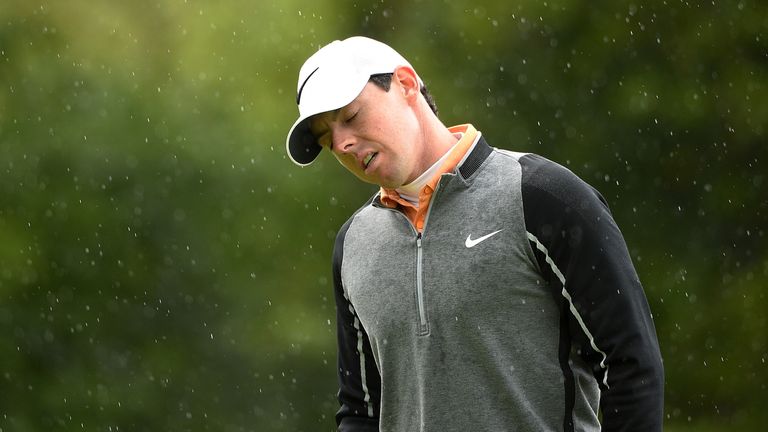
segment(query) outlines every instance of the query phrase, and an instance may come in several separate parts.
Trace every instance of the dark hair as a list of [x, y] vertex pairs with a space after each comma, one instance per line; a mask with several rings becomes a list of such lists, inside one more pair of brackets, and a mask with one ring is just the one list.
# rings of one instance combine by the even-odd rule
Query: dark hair
[[[377, 74], [371, 75], [369, 81], [386, 91], [390, 90], [393, 73], [383, 73], [381, 74]], [[420, 87], [420, 92], [433, 112], [437, 115], [438, 111], [436, 104], [433, 97], [427, 89], [425, 84]]]

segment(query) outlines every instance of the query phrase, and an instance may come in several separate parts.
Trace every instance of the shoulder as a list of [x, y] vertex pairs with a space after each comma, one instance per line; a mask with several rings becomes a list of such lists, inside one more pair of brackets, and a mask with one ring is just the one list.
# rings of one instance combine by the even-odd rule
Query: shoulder
[[362, 212], [371, 207], [373, 202], [378, 199], [379, 194], [378, 192], [373, 195], [346, 220], [337, 233], [334, 246], [334, 260], [341, 259], [343, 252], [344, 241], [351, 225], [353, 224], [356, 219]]
[[604, 223], [613, 221], [606, 201], [597, 190], [566, 167], [537, 154], [512, 152], [504, 150], [495, 150], [501, 155], [515, 160], [520, 170], [520, 189], [525, 227], [528, 232], [543, 240], [549, 239], [573, 228], [578, 232], [592, 231], [601, 232], [605, 227]]
[[499, 157], [519, 166], [520, 172], [520, 185], [523, 195], [523, 200], [530, 205], [557, 202], [570, 207], [574, 206], [581, 207], [587, 202], [596, 200], [605, 205], [605, 201], [597, 190], [569, 169], [558, 163], [534, 153], [515, 152], [503, 149], [494, 148], [493, 152]]
[[531, 153], [518, 153], [517, 159], [521, 166], [521, 185], [524, 201], [529, 205], [555, 205], [563, 206], [567, 209], [580, 213], [584, 211], [595, 210], [594, 205], [602, 209], [607, 209], [607, 204], [601, 194], [593, 187], [569, 169], [559, 164], [539, 155]]

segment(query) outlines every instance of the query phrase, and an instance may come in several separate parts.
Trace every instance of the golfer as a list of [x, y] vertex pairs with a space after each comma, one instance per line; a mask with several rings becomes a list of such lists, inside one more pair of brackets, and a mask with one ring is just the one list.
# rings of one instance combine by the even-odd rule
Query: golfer
[[623, 238], [601, 194], [569, 170], [538, 155], [495, 149], [471, 123], [446, 128], [422, 79], [410, 63], [388, 45], [362, 36], [329, 43], [307, 59], [299, 73], [296, 98], [300, 115], [287, 136], [287, 152], [296, 165], [309, 165], [324, 148], [361, 181], [381, 186], [379, 191], [354, 213], [338, 232], [333, 255], [333, 275], [338, 324], [339, 431], [436, 432], [465, 431], [661, 431], [664, 370], [648, 304]]

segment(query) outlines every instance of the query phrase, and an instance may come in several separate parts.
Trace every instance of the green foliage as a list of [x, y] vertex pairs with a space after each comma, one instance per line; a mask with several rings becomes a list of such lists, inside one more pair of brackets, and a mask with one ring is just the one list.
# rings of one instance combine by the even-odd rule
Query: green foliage
[[310, 168], [294, 168], [284, 154], [284, 137], [295, 117], [295, 78], [302, 61], [322, 44], [357, 33], [385, 39], [410, 59], [434, 94], [446, 124], [473, 123], [494, 146], [539, 153], [568, 166], [604, 193], [625, 235], [654, 312], [667, 373], [666, 409], [671, 430], [755, 429], [766, 421], [768, 340], [765, 281], [768, 276], [765, 141], [768, 125], [768, 8], [759, 2], [703, 3], [657, 0], [643, 3], [561, 0], [548, 2], [384, 1], [364, 6], [357, 2], [211, 2], [184, 0], [121, 2], [5, 2], [0, 13], [0, 311], [0, 431], [74, 430], [332, 430], [335, 408], [335, 316], [328, 263], [336, 229], [374, 190], [357, 182], [326, 155]]

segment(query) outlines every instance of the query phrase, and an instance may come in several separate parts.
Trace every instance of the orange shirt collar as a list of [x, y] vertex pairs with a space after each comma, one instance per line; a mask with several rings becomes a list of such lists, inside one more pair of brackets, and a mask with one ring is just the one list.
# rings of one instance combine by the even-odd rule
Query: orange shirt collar
[[[419, 198], [419, 207], [423, 208], [423, 213], [426, 213], [426, 207], [439, 179], [442, 175], [453, 171], [464, 157], [476, 139], [478, 132], [471, 124], [464, 124], [447, 128], [452, 133], [463, 133], [463, 136], [451, 150], [449, 155], [440, 168], [424, 188], [420, 191]], [[395, 208], [399, 205], [416, 210], [412, 204], [402, 198], [395, 189], [390, 189], [382, 187], [380, 191], [381, 201], [383, 205], [389, 208]]]

